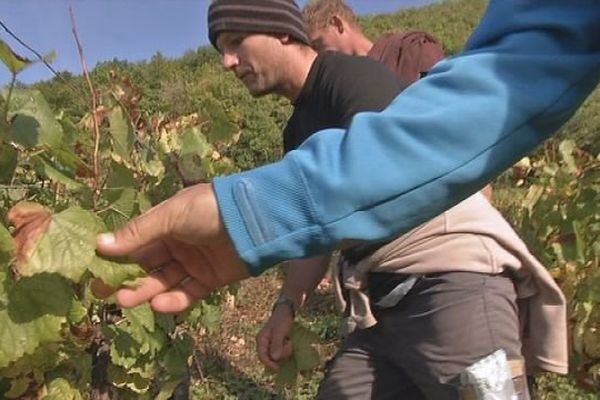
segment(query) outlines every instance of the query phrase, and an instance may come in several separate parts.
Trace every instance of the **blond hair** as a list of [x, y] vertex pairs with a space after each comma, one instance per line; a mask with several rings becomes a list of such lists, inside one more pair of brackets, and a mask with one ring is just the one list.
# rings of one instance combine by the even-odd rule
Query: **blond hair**
[[304, 18], [309, 29], [310, 30], [325, 28], [329, 23], [332, 17], [336, 16], [340, 17], [349, 24], [354, 27], [360, 27], [356, 15], [344, 0], [311, 0], [303, 9]]

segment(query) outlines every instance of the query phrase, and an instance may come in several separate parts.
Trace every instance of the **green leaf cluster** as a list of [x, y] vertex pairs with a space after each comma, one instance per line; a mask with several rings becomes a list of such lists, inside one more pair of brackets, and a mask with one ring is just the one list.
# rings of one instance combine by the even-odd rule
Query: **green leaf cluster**
[[569, 318], [573, 330], [571, 335], [573, 354], [572, 364], [579, 375], [584, 376], [590, 382], [600, 382], [597, 372], [600, 367], [600, 311], [600, 236], [600, 160], [577, 146], [575, 142], [569, 139], [558, 142], [549, 143], [540, 155], [527, 160], [526, 194], [522, 203], [510, 211], [519, 231], [537, 256], [545, 263], [567, 297], [569, 308]]
[[110, 380], [115, 387], [128, 390], [139, 395], [152, 395], [152, 398], [168, 398], [176, 387], [188, 374], [188, 359], [191, 355], [193, 348], [193, 342], [189, 336], [175, 332], [174, 317], [161, 316], [155, 315], [147, 303], [132, 309], [123, 310], [123, 320], [118, 325], [107, 325], [103, 328], [111, 342], [110, 351], [111, 363], [108, 370]]

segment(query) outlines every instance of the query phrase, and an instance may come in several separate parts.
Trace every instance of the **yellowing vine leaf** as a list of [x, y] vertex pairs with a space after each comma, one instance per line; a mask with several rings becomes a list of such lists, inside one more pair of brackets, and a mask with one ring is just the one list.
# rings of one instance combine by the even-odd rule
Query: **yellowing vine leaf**
[[46, 208], [36, 203], [28, 202], [21, 202], [11, 208], [8, 214], [8, 219], [15, 227], [14, 235], [16, 246], [16, 257], [18, 266], [25, 264], [31, 255], [36, 244], [44, 233], [46, 232], [51, 221], [51, 212]]
[[0, 39], [0, 59], [4, 64], [8, 68], [12, 74], [16, 75], [28, 66], [32, 64], [32, 61], [26, 58], [15, 53], [7, 43]]
[[55, 272], [78, 283], [95, 255], [95, 237], [103, 228], [101, 221], [92, 213], [77, 207], [72, 207], [61, 212], [53, 215], [45, 208], [34, 203], [18, 203], [9, 211], [9, 218], [16, 228], [15, 240], [17, 247], [17, 268], [24, 277], [44, 272]]

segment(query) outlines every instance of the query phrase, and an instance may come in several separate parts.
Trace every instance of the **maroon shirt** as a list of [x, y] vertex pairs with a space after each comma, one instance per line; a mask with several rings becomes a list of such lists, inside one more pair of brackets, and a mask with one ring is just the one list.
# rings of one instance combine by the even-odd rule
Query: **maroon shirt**
[[410, 84], [417, 80], [428, 72], [434, 64], [446, 56], [440, 42], [427, 32], [412, 31], [407, 32], [402, 32], [388, 33], [381, 36], [366, 55], [382, 63], [396, 73], [406, 84]]

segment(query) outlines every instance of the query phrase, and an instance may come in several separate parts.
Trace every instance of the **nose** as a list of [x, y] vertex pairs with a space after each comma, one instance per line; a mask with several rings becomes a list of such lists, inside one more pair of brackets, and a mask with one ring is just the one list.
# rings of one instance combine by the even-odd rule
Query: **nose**
[[230, 52], [224, 52], [222, 56], [222, 63], [224, 68], [228, 70], [230, 70], [234, 68], [239, 64], [239, 60], [238, 56], [234, 53]]

